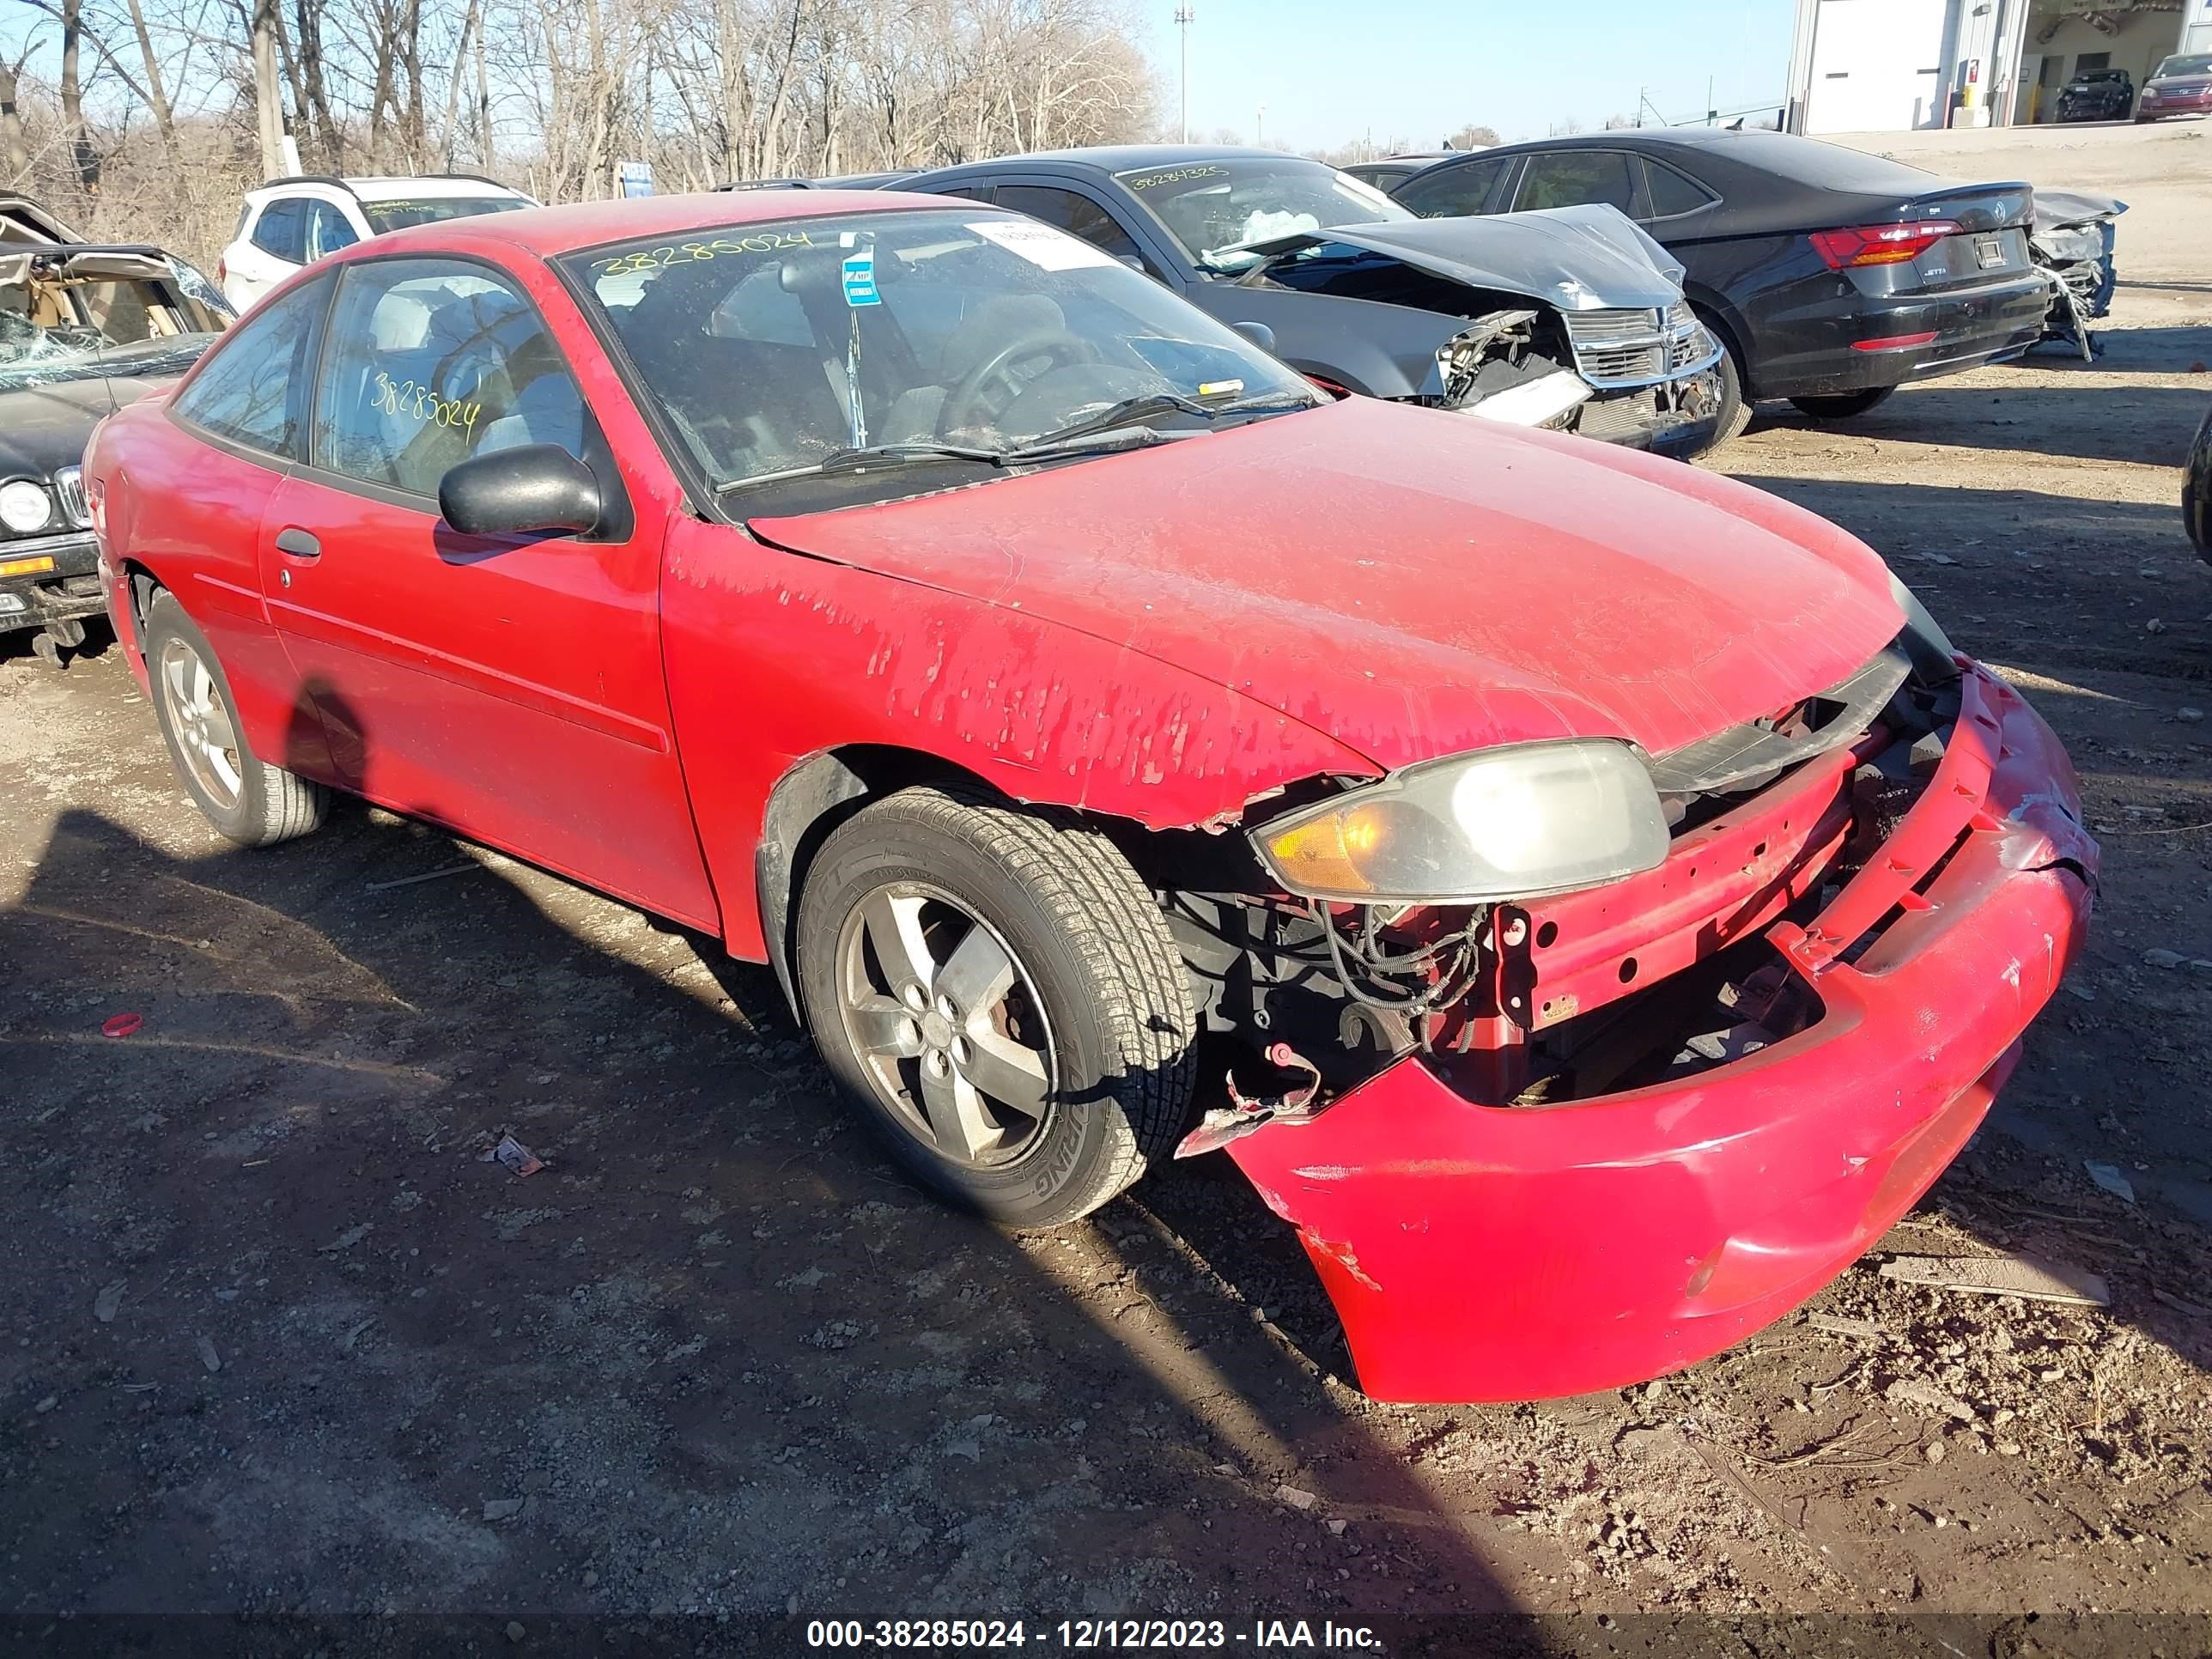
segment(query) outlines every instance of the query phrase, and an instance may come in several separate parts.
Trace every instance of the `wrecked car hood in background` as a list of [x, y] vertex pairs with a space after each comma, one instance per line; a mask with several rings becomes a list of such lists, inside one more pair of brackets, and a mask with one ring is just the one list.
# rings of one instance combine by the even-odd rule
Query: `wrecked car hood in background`
[[[1903, 623], [1881, 560], [1844, 532], [1778, 499], [1712, 474], [1564, 437], [1355, 398], [1203, 436], [901, 501], [748, 521], [754, 536], [783, 549], [952, 592], [1077, 630], [1269, 706], [1386, 769], [1501, 743], [1577, 736], [1620, 736], [1661, 754], [1778, 709], [1857, 672]], [[1049, 660], [995, 665], [1049, 708], [1058, 685]]]
[[2128, 210], [2128, 204], [2116, 198], [2095, 192], [2046, 189], [2038, 186], [2033, 194], [2033, 235], [2039, 237], [2062, 228], [2094, 224], [2114, 218]]
[[1328, 243], [1342, 243], [1382, 253], [1450, 282], [1528, 295], [1564, 311], [1668, 307], [1680, 299], [1684, 267], [1627, 216], [1610, 205], [1595, 204], [1476, 217], [1455, 217], [1343, 227], [1274, 239], [1253, 246], [1267, 258], [1254, 268], [1253, 276], [1263, 276], [1273, 258]]

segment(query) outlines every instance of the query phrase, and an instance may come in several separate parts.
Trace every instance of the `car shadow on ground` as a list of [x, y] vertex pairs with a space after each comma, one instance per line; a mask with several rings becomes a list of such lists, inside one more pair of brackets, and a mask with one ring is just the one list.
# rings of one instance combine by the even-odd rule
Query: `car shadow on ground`
[[[412, 823], [341, 799], [316, 836], [266, 852], [171, 850], [93, 812], [63, 815], [18, 905], [0, 912], [0, 962], [21, 994], [0, 1011], [1, 1111], [12, 1156], [0, 1165], [0, 1266], [21, 1292], [0, 1381], [24, 1428], [0, 1437], [0, 1611], [699, 1613], [777, 1622], [797, 1650], [808, 1618], [904, 1615], [1027, 1617], [1445, 1614], [1510, 1608], [1479, 1544], [1487, 1517], [1442, 1509], [1400, 1461], [1376, 1454], [1347, 1396], [1312, 1376], [1139, 1205], [1120, 1204], [1057, 1236], [1016, 1239], [943, 1208], [901, 1181], [836, 1098], [768, 971], [721, 963], [710, 945]], [[487, 1157], [510, 1133], [547, 1164], [526, 1179]]]

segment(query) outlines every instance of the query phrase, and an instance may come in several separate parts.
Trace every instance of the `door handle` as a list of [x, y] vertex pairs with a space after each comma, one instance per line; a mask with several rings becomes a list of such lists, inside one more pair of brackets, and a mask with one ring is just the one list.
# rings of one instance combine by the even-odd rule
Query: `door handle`
[[319, 557], [321, 550], [319, 538], [309, 532], [297, 527], [288, 527], [278, 533], [275, 539], [275, 546], [280, 552], [303, 560], [310, 560]]

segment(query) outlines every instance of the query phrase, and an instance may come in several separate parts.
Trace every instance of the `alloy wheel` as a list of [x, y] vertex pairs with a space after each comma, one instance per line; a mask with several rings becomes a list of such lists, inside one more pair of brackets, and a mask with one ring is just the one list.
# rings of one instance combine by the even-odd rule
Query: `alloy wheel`
[[173, 636], [163, 642], [158, 670], [179, 750], [195, 782], [218, 807], [227, 811], [237, 805], [243, 783], [242, 760], [239, 740], [214, 676], [198, 652], [183, 639]]
[[876, 888], [854, 907], [843, 926], [838, 951], [839, 1012], [848, 1038], [879, 1101], [904, 1130], [945, 1159], [969, 1167], [996, 1167], [1014, 1162], [1036, 1144], [1050, 1115], [1060, 1068], [1054, 1038], [1032, 978], [1001, 935], [958, 899], [926, 883], [900, 882]]

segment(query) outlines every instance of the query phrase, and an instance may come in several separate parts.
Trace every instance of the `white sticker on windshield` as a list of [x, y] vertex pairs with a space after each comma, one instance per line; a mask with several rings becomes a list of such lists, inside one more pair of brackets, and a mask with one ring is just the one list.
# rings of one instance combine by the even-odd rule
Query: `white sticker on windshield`
[[1043, 223], [1032, 221], [1007, 219], [971, 222], [967, 228], [1042, 269], [1054, 271], [1116, 264], [1113, 257], [1092, 245]]

